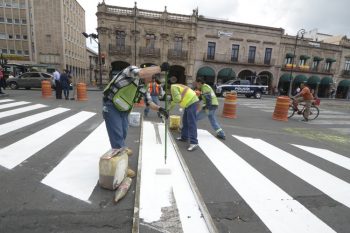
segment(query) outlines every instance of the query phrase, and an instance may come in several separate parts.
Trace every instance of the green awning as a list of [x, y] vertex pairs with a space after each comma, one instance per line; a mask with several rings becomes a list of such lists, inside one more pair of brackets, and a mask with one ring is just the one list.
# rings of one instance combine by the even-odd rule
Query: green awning
[[303, 75], [298, 75], [294, 78], [293, 83], [297, 83], [297, 84], [306, 82], [307, 81], [307, 77]]
[[318, 56], [314, 56], [313, 60], [316, 61], [321, 61], [325, 59]]
[[343, 87], [349, 87], [350, 85], [350, 80], [343, 80], [339, 82], [338, 86]]
[[235, 72], [230, 68], [223, 68], [225, 69], [221, 69], [218, 74], [218, 78], [227, 79], [234, 79], [236, 76]]
[[286, 56], [286, 58], [293, 58], [294, 56], [294, 54], [292, 53], [287, 53]]
[[291, 78], [290, 79], [291, 75], [286, 73], [282, 75], [279, 80], [280, 83], [285, 82], [290, 82]]
[[212, 68], [208, 67], [204, 67], [200, 68], [197, 72], [197, 77], [215, 77], [215, 72]]
[[333, 79], [330, 77], [323, 77], [321, 81], [320, 85], [329, 85], [333, 84]]
[[327, 63], [331, 63], [336, 62], [336, 60], [332, 58], [327, 58], [326, 61]]
[[303, 60], [308, 60], [310, 57], [306, 55], [300, 55], [300, 59]]
[[307, 84], [312, 85], [314, 85], [319, 84], [321, 80], [320, 77], [316, 76], [313, 76], [309, 77], [309, 78], [307, 82]]

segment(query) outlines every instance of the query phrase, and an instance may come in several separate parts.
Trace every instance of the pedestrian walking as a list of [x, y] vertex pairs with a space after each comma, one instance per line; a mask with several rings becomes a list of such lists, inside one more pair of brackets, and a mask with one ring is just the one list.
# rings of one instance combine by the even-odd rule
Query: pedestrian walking
[[[103, 92], [103, 116], [112, 149], [120, 149], [126, 147], [125, 138], [126, 140], [128, 129], [128, 116], [134, 106], [132, 105], [143, 97], [146, 91], [143, 89], [145, 83], [149, 82], [154, 74], [159, 73], [161, 70], [159, 66], [155, 67], [139, 68], [135, 66], [129, 66], [113, 78], [106, 87]], [[146, 98], [146, 101], [151, 109], [157, 111], [168, 119], [168, 112], [163, 108], [153, 103], [150, 98]]]
[[213, 90], [209, 85], [205, 83], [204, 79], [202, 77], [198, 77], [196, 80], [196, 86], [199, 91], [200, 89], [200, 94], [201, 100], [203, 104], [201, 110], [197, 113], [196, 118], [197, 121], [204, 119], [206, 117], [208, 117], [210, 123], [215, 132], [217, 137], [221, 139], [225, 140], [225, 134], [223, 130], [219, 124], [216, 117], [216, 111], [218, 108], [219, 103], [214, 91]]
[[193, 151], [198, 148], [197, 129], [196, 113], [199, 100], [194, 90], [184, 85], [180, 84], [172, 84], [170, 88], [171, 92], [171, 103], [169, 109], [170, 112], [177, 104], [184, 109], [182, 119], [182, 123], [181, 136], [175, 138], [180, 141], [186, 141], [184, 142], [190, 141], [190, 146], [186, 149], [189, 151]]
[[66, 100], [69, 100], [69, 91], [70, 85], [69, 81], [68, 70], [64, 70], [64, 71], [60, 76], [60, 82], [63, 92], [64, 96]]
[[60, 81], [60, 74], [58, 70], [56, 69], [54, 73], [53, 74], [55, 83], [56, 99], [62, 99], [62, 89]]
[[5, 94], [2, 90], [3, 88], [4, 90], [6, 86], [6, 82], [3, 68], [2, 67], [1, 65], [0, 68], [0, 94]]
[[[152, 80], [148, 85], [147, 92], [148, 95], [150, 95], [150, 98], [153, 100], [151, 101], [157, 105], [159, 105], [159, 96], [163, 94], [163, 90], [160, 84], [160, 82], [157, 76], [159, 75], [153, 75]], [[146, 101], [146, 107], [144, 110], [144, 115], [147, 117], [150, 110], [150, 108]], [[158, 117], [162, 117], [161, 116], [158, 112]]]

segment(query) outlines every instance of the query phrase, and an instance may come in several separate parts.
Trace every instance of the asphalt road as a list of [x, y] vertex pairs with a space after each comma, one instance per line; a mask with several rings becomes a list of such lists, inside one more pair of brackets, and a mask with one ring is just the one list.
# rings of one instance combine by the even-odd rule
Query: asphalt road
[[[293, 145], [297, 145], [325, 149], [349, 159], [350, 139], [349, 102], [338, 100], [322, 100], [320, 118], [313, 122], [305, 123], [300, 121], [300, 116], [295, 116], [287, 122], [276, 121], [271, 118], [276, 99], [267, 97], [260, 100], [237, 98], [237, 119], [220, 118], [222, 110], [222, 98], [221, 107], [218, 111], [218, 118], [227, 135], [225, 142], [213, 139], [209, 146], [203, 145], [195, 152], [186, 152], [186, 143], [177, 143], [219, 232], [271, 232], [274, 225], [274, 219], [284, 215], [263, 215], [254, 204], [254, 195], [259, 196], [258, 193], [247, 195], [239, 184], [248, 184], [253, 173], [243, 173], [233, 164], [230, 173], [234, 175], [236, 184], [227, 175], [227, 169], [232, 166], [222, 167], [220, 161], [216, 161], [226, 148], [229, 154], [233, 152], [260, 174], [272, 182], [277, 187], [303, 206], [317, 219], [336, 232], [347, 232], [350, 227], [350, 210], [347, 202], [342, 199], [350, 180], [349, 168], [343, 167]], [[41, 98], [41, 90], [7, 90], [8, 96], [0, 98], [0, 126], [3, 132], [0, 137], [0, 182], [2, 186], [0, 193], [0, 232], [131, 232], [135, 193], [135, 180], [125, 198], [115, 206], [112, 201], [114, 192], [102, 189], [95, 183], [86, 201], [73, 196], [58, 188], [44, 184], [43, 180], [70, 155], [90, 135], [94, 135], [95, 130], [103, 121], [101, 113], [101, 91], [89, 91], [87, 101], [82, 102]], [[46, 129], [50, 135], [58, 134], [57, 130], [50, 132], [52, 126], [83, 111], [95, 114], [84, 120], [78, 115], [82, 122], [69, 123], [71, 128], [41, 148], [36, 144], [42, 140], [25, 140], [36, 133]], [[293, 167], [295, 158], [330, 174], [333, 180], [345, 182], [345, 186], [337, 187], [334, 194], [327, 191], [328, 179], [321, 188], [311, 180], [308, 174]], [[12, 131], [5, 127], [17, 120], [20, 122], [27, 117], [57, 108], [66, 108], [66, 111], [41, 120], [38, 120]], [[136, 170], [140, 127], [129, 127], [128, 144], [136, 154], [129, 159], [130, 166]], [[280, 149], [281, 158], [292, 155], [292, 162], [282, 164], [265, 154], [262, 148], [271, 147], [270, 150]], [[6, 151], [15, 151], [19, 157], [28, 153], [27, 158], [14, 164], [12, 168], [1, 158]], [[36, 104], [44, 104], [44, 107], [9, 116], [8, 111], [19, 109]], [[206, 119], [198, 123], [198, 128], [202, 129], [199, 140], [207, 133], [215, 135]], [[90, 143], [89, 148], [101, 154], [105, 152], [101, 143], [96, 136], [96, 144]], [[1, 107], [7, 104], [22, 101], [31, 102], [16, 106]], [[268, 189], [253, 183], [263, 195]], [[154, 112], [146, 120], [159, 121]], [[210, 151], [217, 148], [217, 152], [214, 157]], [[82, 159], [74, 162], [78, 164], [86, 162]], [[16, 147], [21, 142], [28, 146]], [[142, 107], [134, 109], [142, 112]], [[13, 100], [8, 102], [1, 102], [7, 99]], [[47, 141], [46, 137], [41, 141]], [[175, 136], [179, 133], [173, 132]]]

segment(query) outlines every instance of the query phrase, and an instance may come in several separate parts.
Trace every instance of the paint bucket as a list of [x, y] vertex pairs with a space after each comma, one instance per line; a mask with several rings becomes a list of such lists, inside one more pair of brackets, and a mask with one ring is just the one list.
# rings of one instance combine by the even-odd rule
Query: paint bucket
[[140, 122], [141, 114], [138, 112], [131, 112], [129, 115], [129, 125], [133, 127], [137, 127], [140, 126]]
[[169, 128], [172, 130], [179, 130], [180, 126], [180, 116], [176, 115], [172, 115], [169, 117], [170, 121]]

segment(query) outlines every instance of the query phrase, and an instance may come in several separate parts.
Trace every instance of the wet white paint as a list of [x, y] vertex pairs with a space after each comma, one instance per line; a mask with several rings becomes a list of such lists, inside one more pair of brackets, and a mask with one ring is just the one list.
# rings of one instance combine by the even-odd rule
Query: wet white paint
[[162, 214], [161, 208], [170, 206], [171, 205], [169, 200], [172, 189], [173, 190], [180, 217], [181, 222], [184, 233], [188, 233], [199, 232], [203, 233], [208, 232], [205, 222], [200, 213], [199, 208], [176, 154], [175, 149], [168, 138], [168, 151], [167, 168], [171, 169], [172, 173], [169, 175], [156, 175], [156, 168], [165, 168], [164, 161], [164, 124], [159, 125], [159, 130], [161, 138], [162, 144], [157, 144], [155, 130], [153, 124], [150, 122], [143, 122], [142, 149], [142, 169], [141, 173], [140, 216], [143, 221], [148, 222], [159, 221]]
[[96, 114], [91, 112], [82, 111], [57, 123], [35, 133], [0, 150], [0, 165], [5, 167], [11, 169], [15, 167], [19, 164], [59, 138], [74, 128], [90, 118]]
[[69, 109], [63, 108], [57, 108], [52, 110], [51, 110], [40, 113], [23, 118], [13, 121], [0, 125], [0, 136], [16, 130], [30, 125], [49, 118], [55, 116], [64, 112], [69, 111]]
[[337, 165], [345, 168], [349, 170], [350, 170], [350, 158], [344, 156], [336, 153], [332, 151], [325, 149], [311, 147], [299, 145], [291, 144], [294, 146], [306, 151], [310, 153], [326, 160]]
[[206, 155], [232, 186], [272, 232], [277, 233], [290, 233], [331, 232], [336, 232], [328, 226], [314, 215], [306, 208], [259, 172], [223, 143], [208, 132], [204, 130], [198, 130], [198, 138], [200, 147]]
[[304, 161], [296, 157], [291, 154], [263, 141], [264, 140], [236, 136], [232, 135], [236, 138], [247, 145], [287, 170], [302, 179], [306, 182], [318, 189], [330, 197], [350, 208], [350, 200], [349, 196], [350, 192], [350, 184], [320, 169], [315, 166]]
[[8, 108], [15, 107], [31, 103], [29, 102], [24, 101], [21, 101], [17, 102], [5, 104], [0, 105], [0, 109], [4, 109]]
[[57, 165], [41, 182], [61, 192], [87, 202], [98, 181], [99, 175], [98, 167], [99, 159], [104, 153], [110, 149], [110, 145], [104, 121], [86, 138]]
[[48, 106], [41, 104], [36, 104], [34, 105], [33, 105], [25, 107], [15, 109], [2, 112], [0, 112], [0, 118], [8, 117], [9, 116], [13, 116], [18, 114], [23, 113], [34, 110], [40, 109]]

